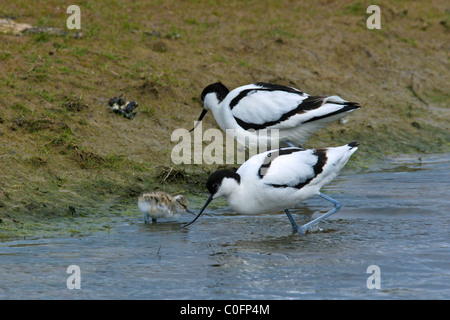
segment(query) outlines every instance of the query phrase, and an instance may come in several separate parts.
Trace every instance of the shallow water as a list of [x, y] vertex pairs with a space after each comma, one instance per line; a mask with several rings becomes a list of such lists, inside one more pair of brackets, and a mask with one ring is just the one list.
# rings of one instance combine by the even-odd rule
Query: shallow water
[[[292, 234], [290, 224], [284, 213], [255, 216], [237, 215], [226, 208], [211, 210], [190, 227], [179, 231], [182, 222], [172, 222], [144, 225], [140, 214], [117, 223], [108, 233], [100, 232], [81, 237], [68, 237], [0, 242], [0, 299], [450, 299], [449, 207], [450, 155], [433, 155], [418, 160], [414, 158], [394, 159], [381, 164], [370, 172], [355, 174], [347, 171], [322, 191], [342, 202], [343, 208], [314, 231], [303, 236]], [[305, 202], [305, 206], [292, 211], [298, 223], [305, 223], [320, 213], [331, 209], [331, 205], [318, 196]], [[68, 265], [79, 265], [81, 274], [81, 289], [68, 290], [66, 282], [70, 274], [66, 273]], [[367, 268], [373, 264], [379, 267], [380, 289], [367, 289], [368, 276]], [[193, 217], [188, 215], [181, 220], [187, 222]]]

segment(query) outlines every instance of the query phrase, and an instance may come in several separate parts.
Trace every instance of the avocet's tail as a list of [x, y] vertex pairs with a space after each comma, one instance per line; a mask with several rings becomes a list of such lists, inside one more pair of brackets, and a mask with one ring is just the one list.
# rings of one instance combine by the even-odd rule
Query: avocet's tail
[[321, 187], [327, 184], [337, 176], [342, 169], [346, 164], [352, 155], [358, 148], [358, 143], [354, 142], [338, 147], [334, 147], [323, 149], [325, 152], [326, 160], [322, 173], [315, 182], [317, 182]]
[[311, 122], [322, 122], [327, 123], [338, 119], [344, 116], [348, 113], [358, 109], [361, 107], [359, 103], [346, 101], [338, 96], [331, 96], [327, 97], [319, 96], [311, 96], [306, 99], [310, 101], [314, 104], [320, 103], [322, 105], [320, 107], [310, 111], [309, 112], [312, 117], [307, 120], [303, 122], [303, 124]]
[[[279, 137], [284, 141], [288, 141], [295, 145], [303, 145], [311, 135], [335, 121], [338, 120], [361, 107], [358, 103], [347, 101], [337, 96], [330, 96], [326, 97], [322, 96], [307, 96], [297, 108], [302, 111], [292, 117], [293, 121], [289, 124], [295, 123], [295, 130], [291, 131], [284, 138], [282, 130]], [[282, 125], [279, 129], [284, 129]]]

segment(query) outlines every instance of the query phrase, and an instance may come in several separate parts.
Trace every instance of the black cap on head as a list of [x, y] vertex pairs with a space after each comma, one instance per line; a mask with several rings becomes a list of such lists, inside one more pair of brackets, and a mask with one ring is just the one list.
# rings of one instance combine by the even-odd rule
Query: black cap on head
[[182, 227], [182, 229], [194, 223], [202, 214], [206, 208], [213, 199], [215, 194], [218, 190], [224, 178], [231, 178], [235, 179], [240, 184], [240, 175], [230, 170], [220, 170], [211, 174], [208, 179], [206, 185], [208, 190], [211, 194], [200, 211], [194, 219], [190, 222]]
[[204, 88], [204, 89], [201, 94], [201, 100], [204, 101], [205, 96], [209, 93], [213, 92], [217, 94], [217, 98], [219, 99], [219, 103], [220, 102], [226, 97], [229, 92], [228, 88], [225, 86], [220, 82], [216, 82], [216, 83], [211, 84]]
[[207, 181], [206, 186], [209, 192], [213, 195], [217, 192], [224, 178], [231, 178], [235, 179], [239, 184], [240, 182], [240, 175], [230, 170], [218, 170], [210, 175]]
[[[202, 91], [201, 95], [201, 99], [203, 103], [204, 102], [205, 96], [209, 93], [216, 93], [217, 97], [220, 103], [225, 97], [226, 97], [229, 92], [229, 91], [221, 82], [217, 82], [209, 85]], [[193, 131], [206, 114], [208, 110], [204, 108], [197, 121], [198, 122], [190, 132]]]

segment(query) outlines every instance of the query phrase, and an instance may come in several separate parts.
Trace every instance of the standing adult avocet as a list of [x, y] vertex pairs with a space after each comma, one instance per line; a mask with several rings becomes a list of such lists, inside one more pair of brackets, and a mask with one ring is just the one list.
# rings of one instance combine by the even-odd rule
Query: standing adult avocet
[[[340, 210], [341, 204], [332, 198], [319, 192], [321, 188], [335, 178], [354, 152], [358, 149], [356, 141], [343, 146], [321, 149], [305, 149], [293, 147], [283, 148], [269, 151], [255, 155], [248, 160], [235, 172], [228, 170], [219, 170], [210, 175], [206, 185], [211, 195], [194, 220], [183, 227], [188, 226], [197, 220], [211, 201], [216, 198], [224, 196], [231, 208], [237, 212], [247, 214], [256, 214], [284, 210], [290, 221], [294, 231], [303, 234], [311, 227]], [[334, 204], [333, 209], [303, 226], [298, 226], [288, 209], [297, 205], [302, 201], [315, 195], [318, 195]]]
[[[359, 108], [359, 104], [355, 102], [349, 102], [337, 96], [311, 96], [295, 88], [281, 85], [262, 82], [242, 86], [230, 91], [222, 83], [218, 82], [207, 86], [202, 92], [203, 110], [198, 120], [197, 124], [202, 120], [208, 110], [211, 110], [218, 124], [222, 130], [233, 129], [233, 135], [240, 143], [244, 142], [247, 147], [257, 147], [263, 138], [266, 146], [276, 148], [283, 143], [289, 146], [302, 146], [312, 134], [332, 122]], [[274, 135], [272, 129], [279, 130]]]

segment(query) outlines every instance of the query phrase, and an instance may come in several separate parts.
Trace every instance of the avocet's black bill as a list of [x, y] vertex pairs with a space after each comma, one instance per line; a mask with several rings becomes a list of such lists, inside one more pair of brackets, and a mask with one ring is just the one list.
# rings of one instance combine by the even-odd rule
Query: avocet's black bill
[[196, 213], [189, 209], [186, 209], [186, 212], [192, 214], [192, 215], [196, 215]]
[[202, 122], [202, 120], [208, 111], [209, 110], [203, 109], [201, 114], [197, 121], [197, 122], [193, 128], [194, 129], [192, 129], [188, 132], [192, 132], [199, 124], [201, 120]]
[[189, 223], [183, 226], [182, 228], [186, 227], [192, 224], [198, 219], [209, 204], [213, 199], [213, 195], [211, 195], [208, 199], [203, 207], [200, 211], [198, 215]]

